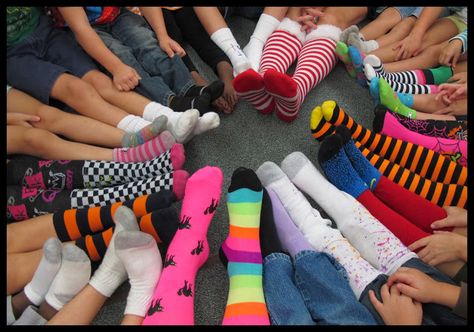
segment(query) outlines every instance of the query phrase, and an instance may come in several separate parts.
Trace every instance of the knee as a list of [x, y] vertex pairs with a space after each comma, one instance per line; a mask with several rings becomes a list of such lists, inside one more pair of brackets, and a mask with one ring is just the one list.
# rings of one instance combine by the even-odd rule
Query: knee
[[411, 30], [414, 25], [415, 21], [415, 19], [412, 19], [411, 17], [403, 20], [398, 24], [393, 27], [392, 31], [400, 33], [404, 33], [408, 34]]
[[[74, 76], [71, 76], [64, 80], [61, 87], [62, 93], [67, 100], [76, 100], [74, 101], [87, 100], [93, 94], [97, 92], [92, 85], [85, 80]], [[58, 98], [62, 101], [64, 99]]]
[[[64, 112], [63, 112], [58, 109], [57, 108], [46, 105], [41, 105], [36, 111], [36, 115], [40, 117], [40, 122], [38, 122], [39, 127], [46, 127], [53, 124], [62, 119]], [[36, 123], [32, 124], [37, 128]]]
[[435, 59], [434, 58], [438, 59], [442, 48], [441, 49], [440, 45], [429, 45], [431, 46], [427, 46], [423, 51], [423, 52], [427, 57], [431, 58]]
[[24, 132], [23, 139], [23, 144], [37, 154], [41, 155], [46, 149], [48, 144], [51, 144], [51, 138], [55, 136], [49, 131], [37, 128], [30, 128]]
[[105, 98], [110, 95], [117, 91], [113, 84], [112, 79], [105, 74], [99, 71], [91, 71], [82, 78], [87, 83], [91, 85], [91, 87], [95, 89], [101, 96]]

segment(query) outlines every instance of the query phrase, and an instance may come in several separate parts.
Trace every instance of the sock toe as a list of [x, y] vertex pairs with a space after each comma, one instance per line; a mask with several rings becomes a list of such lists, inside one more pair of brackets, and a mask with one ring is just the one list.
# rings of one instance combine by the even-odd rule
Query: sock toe
[[372, 65], [368, 64], [365, 64], [364, 67], [364, 74], [368, 81], [370, 82], [377, 77], [376, 73]]
[[223, 81], [219, 79], [212, 82], [203, 89], [203, 91], [208, 92], [211, 98], [211, 102], [223, 95], [224, 87], [225, 87]]
[[384, 106], [380, 107], [376, 107], [375, 112], [375, 116], [373, 122], [373, 128], [374, 132], [379, 133], [382, 131], [384, 125], [385, 117], [387, 110]]
[[278, 96], [286, 98], [292, 98], [296, 96], [297, 92], [297, 87], [296, 83], [293, 78], [289, 76], [285, 73], [281, 73], [272, 69], [270, 69], [265, 72], [263, 79], [264, 78], [265, 87], [268, 93]]
[[181, 200], [184, 196], [185, 187], [189, 177], [189, 173], [187, 171], [181, 170], [177, 170], [173, 172], [173, 191], [175, 194], [177, 198], [177, 200]]
[[342, 146], [342, 141], [340, 136], [338, 135], [333, 135], [324, 139], [320, 146], [320, 148], [318, 154], [318, 159], [320, 164], [325, 162], [329, 160], [335, 156], [341, 149], [343, 145]]
[[[164, 245], [169, 245], [175, 234], [178, 228], [179, 218], [177, 211], [173, 206], [168, 208], [162, 209], [152, 212], [158, 215], [156, 218], [152, 218], [152, 222], [156, 219], [156, 223], [159, 225], [152, 225], [154, 232], [158, 231], [158, 234], [156, 234]], [[154, 234], [147, 231], [146, 232], [153, 235]], [[156, 238], [154, 239], [158, 242]]]
[[366, 72], [366, 76], [370, 81], [369, 90], [372, 97], [373, 97], [377, 104], [380, 102], [379, 89], [379, 79], [378, 77], [374, 77], [370, 79], [369, 78]]
[[195, 109], [189, 109], [182, 114], [176, 123], [174, 127], [174, 132], [175, 138], [177, 143], [183, 143], [189, 139], [193, 132], [199, 118], [200, 114], [199, 110]]
[[290, 154], [286, 157], [285, 157], [281, 163], [281, 168], [284, 173], [291, 179], [293, 179], [305, 165], [306, 165], [311, 162], [310, 161], [302, 152], [298, 151], [297, 151]]
[[235, 77], [232, 82], [234, 89], [239, 93], [244, 93], [249, 91], [258, 90], [264, 87], [263, 77], [253, 69], [248, 69]]
[[67, 261], [78, 262], [86, 262], [90, 261], [90, 260], [86, 253], [81, 249], [75, 245], [70, 243], [64, 245], [62, 252], [62, 259]]
[[343, 145], [350, 141], [352, 137], [351, 134], [350, 130], [345, 126], [339, 126], [336, 128], [336, 132], [340, 137], [342, 144]]
[[273, 162], [269, 161], [266, 161], [268, 162], [264, 162], [257, 170], [256, 173], [262, 184], [262, 185], [266, 187], [270, 185], [270, 184], [283, 178], [287, 175], [282, 171], [278, 165]]
[[159, 209], [166, 208], [170, 206], [175, 202], [176, 202], [176, 196], [173, 191], [169, 190], [162, 190], [162, 191], [148, 195], [148, 199], [146, 201], [146, 211], [153, 211], [157, 209]]
[[376, 67], [381, 66], [381, 62], [379, 58], [376, 56], [372, 54], [368, 55], [367, 55], [363, 61], [364, 65], [369, 64], [374, 67]]
[[173, 170], [178, 170], [182, 169], [185, 161], [185, 152], [184, 147], [181, 143], [177, 143], [172, 146], [170, 153], [170, 157], [173, 168]]
[[233, 172], [231, 180], [231, 184], [228, 189], [228, 192], [232, 192], [239, 189], [243, 187], [248, 188], [254, 191], [258, 191], [262, 190], [262, 185], [260, 181], [255, 172], [251, 169], [243, 167], [239, 167]]
[[43, 246], [43, 254], [45, 258], [46, 259], [50, 262], [55, 264], [60, 262], [61, 260], [62, 246], [61, 241], [57, 238], [52, 238], [54, 237], [50, 238], [46, 241], [45, 242]]
[[133, 211], [129, 208], [125, 206], [119, 206], [115, 212], [113, 217], [116, 224], [120, 224], [123, 229], [128, 230], [138, 230], [137, 218], [136, 217]]
[[141, 231], [120, 231], [117, 235], [115, 239], [115, 248], [119, 250], [124, 250], [132, 248], [141, 247], [145, 247], [149, 246], [156, 245], [154, 238], [150, 235]]
[[328, 100], [324, 102], [323, 103], [321, 106], [323, 116], [326, 121], [330, 121], [332, 120], [334, 115], [338, 109], [338, 106], [336, 102], [332, 100]]

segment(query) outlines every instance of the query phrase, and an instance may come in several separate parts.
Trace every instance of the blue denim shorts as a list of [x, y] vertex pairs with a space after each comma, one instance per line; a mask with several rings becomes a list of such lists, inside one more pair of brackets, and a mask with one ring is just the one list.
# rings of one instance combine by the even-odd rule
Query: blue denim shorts
[[60, 75], [67, 72], [80, 78], [90, 71], [98, 68], [93, 61], [82, 49], [71, 32], [60, 29], [54, 28], [49, 17], [45, 15], [42, 15], [36, 29], [24, 40], [7, 48], [7, 83], [16, 88], [21, 90], [44, 103], [49, 104], [50, 95], [53, 86]]

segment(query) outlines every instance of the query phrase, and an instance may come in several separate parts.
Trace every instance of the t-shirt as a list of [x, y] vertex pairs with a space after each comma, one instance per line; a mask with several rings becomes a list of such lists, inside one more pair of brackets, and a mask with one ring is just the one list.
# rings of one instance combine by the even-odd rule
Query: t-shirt
[[456, 15], [461, 19], [467, 24], [467, 7], [447, 7], [452, 13]]
[[[85, 6], [84, 9], [91, 25], [99, 25], [112, 22], [116, 19], [120, 12], [120, 7], [112, 7], [90, 6]], [[55, 24], [55, 27], [65, 27], [68, 25], [63, 18], [57, 7], [50, 7], [48, 13], [52, 18]]]
[[13, 45], [21, 41], [26, 38], [29, 34], [35, 30], [38, 24], [41, 13], [40, 9], [36, 7], [6, 7], [7, 31], [7, 46]]

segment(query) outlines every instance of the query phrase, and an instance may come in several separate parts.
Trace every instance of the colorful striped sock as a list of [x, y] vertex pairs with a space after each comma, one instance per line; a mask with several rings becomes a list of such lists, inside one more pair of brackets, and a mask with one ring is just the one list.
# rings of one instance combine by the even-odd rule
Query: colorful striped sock
[[230, 225], [229, 235], [221, 246], [221, 258], [227, 262], [227, 269], [230, 281], [228, 298], [223, 320], [223, 325], [270, 325], [267, 309], [263, 292], [262, 277], [262, 257], [259, 239], [260, 215], [262, 202], [263, 188], [255, 172], [249, 169], [240, 168], [234, 171], [228, 193], [228, 205]]
[[141, 217], [155, 210], [162, 209], [170, 207], [172, 203], [176, 201], [176, 196], [171, 190], [164, 190], [156, 193], [140, 196], [135, 199], [99, 207], [71, 209], [60, 211], [53, 214], [53, 224], [58, 238], [63, 242], [72, 240], [76, 240], [87, 235], [102, 231], [115, 225], [113, 217], [117, 208], [123, 205], [129, 207], [134, 213], [136, 217]]
[[336, 43], [336, 47], [335, 51], [338, 58], [344, 65], [348, 73], [352, 78], [356, 78], [357, 74], [353, 65], [351, 58], [350, 58], [348, 46], [344, 43], [344, 42], [340, 41]]
[[172, 134], [168, 131], [163, 131], [161, 134], [142, 144], [135, 147], [127, 148], [117, 148], [113, 149], [113, 160], [120, 162], [141, 162], [151, 160], [171, 148], [176, 141]]
[[363, 87], [367, 87], [367, 81], [364, 72], [364, 67], [363, 63], [365, 58], [365, 54], [357, 49], [355, 46], [349, 46], [348, 49], [349, 55], [352, 61], [353, 67], [356, 73], [356, 79], [357, 83]]
[[168, 120], [166, 116], [162, 115], [154, 119], [151, 124], [148, 125], [137, 132], [126, 132], [122, 139], [122, 147], [132, 147], [137, 146], [146, 142], [155, 137], [165, 130], [167, 126], [167, 122]]

